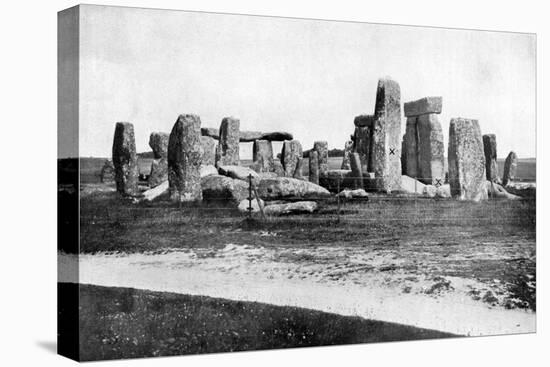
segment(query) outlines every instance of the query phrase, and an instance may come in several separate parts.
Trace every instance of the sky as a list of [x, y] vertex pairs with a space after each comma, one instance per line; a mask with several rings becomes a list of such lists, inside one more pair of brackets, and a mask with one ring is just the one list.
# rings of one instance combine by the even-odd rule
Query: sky
[[[330, 148], [342, 148], [354, 130], [353, 118], [358, 114], [373, 114], [378, 79], [389, 75], [400, 84], [402, 103], [428, 96], [443, 96], [443, 112], [439, 115], [447, 147], [449, 121], [453, 116], [478, 119], [483, 134], [496, 133], [498, 156], [505, 157], [512, 149], [521, 157], [536, 157], [536, 40], [533, 34], [475, 31], [329, 21], [95, 6], [85, 5], [80, 10], [80, 59], [79, 112], [80, 156], [110, 157], [115, 124], [118, 120], [134, 123], [137, 152], [149, 151], [149, 134], [154, 131], [170, 132], [179, 114], [191, 113], [200, 115], [203, 127], [218, 127], [223, 117], [234, 116], [241, 120], [241, 130], [288, 131], [308, 149], [318, 140], [327, 140]], [[251, 144], [241, 144], [241, 158], [251, 158]], [[401, 129], [404, 135], [406, 120], [403, 116]]]

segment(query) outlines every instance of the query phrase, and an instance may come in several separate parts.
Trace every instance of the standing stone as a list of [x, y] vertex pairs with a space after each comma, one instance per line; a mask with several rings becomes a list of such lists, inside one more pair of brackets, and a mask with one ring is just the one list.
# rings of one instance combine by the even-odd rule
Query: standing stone
[[209, 136], [202, 135], [200, 138], [201, 145], [203, 153], [202, 156], [202, 165], [215, 165], [217, 143], [215, 139]]
[[407, 117], [406, 130], [403, 141], [403, 150], [402, 154], [404, 158], [404, 165], [405, 167], [404, 174], [410, 177], [415, 178], [419, 177], [418, 162], [418, 146], [417, 117]]
[[133, 124], [126, 122], [117, 122], [115, 129], [112, 151], [112, 159], [115, 170], [115, 179], [118, 192], [123, 195], [132, 196], [138, 194], [138, 170], [134, 131]]
[[350, 140], [345, 143], [344, 150], [343, 160], [342, 162], [341, 169], [350, 169], [350, 155], [352, 154], [353, 150], [353, 141]]
[[319, 184], [319, 169], [318, 152], [313, 150], [309, 152], [309, 181], [317, 185]]
[[483, 137], [483, 141], [485, 158], [486, 172], [486, 176], [487, 180], [493, 182], [500, 183], [500, 179], [498, 174], [497, 155], [496, 134], [484, 134]]
[[304, 177], [302, 173], [303, 163], [303, 157], [299, 157], [296, 164], [296, 168], [294, 172], [293, 178], [304, 180]]
[[154, 158], [151, 164], [151, 170], [148, 181], [150, 187], [153, 188], [159, 185], [168, 179], [168, 170], [167, 155], [169, 134], [160, 132], [154, 132], [150, 134], [149, 144], [153, 152]]
[[517, 156], [515, 152], [511, 151], [508, 155], [505, 161], [504, 168], [502, 183], [503, 186], [505, 187], [515, 179], [517, 168]]
[[105, 160], [105, 162], [102, 168], [100, 175], [100, 179], [102, 183], [106, 183], [110, 184], [115, 183], [115, 169], [111, 160]]
[[299, 161], [303, 156], [303, 152], [301, 144], [298, 140], [292, 140], [288, 141], [284, 141], [281, 153], [281, 161], [284, 171], [285, 177], [294, 177]]
[[418, 117], [416, 126], [418, 139], [417, 141], [418, 159], [417, 163], [418, 175], [420, 181], [426, 184], [439, 186], [444, 183], [444, 150], [443, 133], [437, 114], [425, 114]]
[[173, 201], [179, 201], [181, 202], [202, 200], [202, 192], [201, 185], [200, 168], [202, 160], [200, 117], [196, 115], [187, 114], [179, 116], [170, 134], [168, 148], [169, 187], [170, 197]]
[[216, 166], [227, 165], [239, 165], [239, 150], [240, 128], [240, 120], [232, 117], [227, 117], [222, 120], [219, 131], [219, 141], [216, 156]]
[[329, 168], [328, 165], [328, 142], [324, 141], [315, 141], [314, 143], [313, 150], [318, 152], [318, 156], [319, 172], [319, 176], [323, 176], [327, 173]]
[[353, 141], [354, 141], [354, 151], [360, 154], [361, 163], [363, 172], [367, 172], [370, 168], [372, 164], [371, 159], [372, 131], [373, 126], [374, 122], [374, 115], [361, 115], [354, 118], [355, 129]]
[[357, 153], [352, 153], [351, 155], [350, 164], [351, 170], [351, 174], [356, 190], [357, 188], [364, 189], [363, 174], [360, 158], [360, 155]]
[[258, 173], [267, 172], [274, 172], [274, 162], [273, 153], [272, 142], [267, 140], [255, 140], [253, 144], [253, 160], [255, 169]]
[[370, 162], [372, 163], [372, 168], [369, 164], [369, 170], [375, 173], [377, 180], [377, 189], [389, 192], [400, 189], [401, 185], [401, 117], [400, 90], [399, 84], [395, 81], [389, 78], [379, 79], [377, 91], [374, 120], [372, 131]]
[[450, 123], [449, 132], [448, 158], [449, 182], [452, 196], [461, 200], [486, 200], [488, 196], [486, 181], [484, 149], [480, 128], [477, 120], [458, 118], [453, 118]]

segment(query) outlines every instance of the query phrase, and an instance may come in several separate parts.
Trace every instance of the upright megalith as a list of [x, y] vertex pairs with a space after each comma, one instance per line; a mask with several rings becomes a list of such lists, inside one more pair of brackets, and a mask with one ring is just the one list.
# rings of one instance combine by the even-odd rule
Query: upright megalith
[[350, 157], [353, 152], [353, 148], [354, 144], [352, 140], [345, 142], [345, 144], [343, 154], [343, 159], [341, 167], [341, 169], [350, 169]]
[[508, 155], [505, 161], [502, 181], [502, 185], [505, 187], [515, 179], [517, 168], [517, 156], [515, 152], [511, 151]]
[[268, 140], [255, 140], [253, 144], [253, 166], [255, 170], [259, 173], [268, 172], [274, 172], [274, 162], [272, 142]]
[[288, 140], [283, 142], [283, 145], [281, 153], [281, 161], [283, 168], [285, 177], [294, 177], [299, 166], [301, 166], [301, 162], [303, 158], [303, 150], [301, 144], [298, 140]]
[[329, 168], [328, 165], [328, 142], [326, 141], [316, 141], [314, 142], [313, 151], [317, 151], [318, 155], [319, 175], [319, 176], [323, 176], [327, 173]]
[[233, 117], [225, 117], [221, 123], [219, 131], [219, 141], [216, 156], [216, 166], [227, 165], [239, 165], [240, 161], [239, 157], [240, 125], [240, 120]]
[[359, 153], [363, 173], [371, 170], [372, 163], [371, 159], [372, 139], [372, 130], [374, 123], [374, 115], [360, 115], [354, 118], [355, 130], [353, 138], [354, 143], [354, 147], [353, 151]]
[[169, 136], [168, 151], [168, 167], [169, 191], [171, 200], [182, 202], [202, 200], [200, 169], [202, 161], [201, 134], [201, 123], [199, 115], [186, 114], [179, 116]]
[[128, 122], [117, 122], [115, 129], [112, 151], [112, 159], [115, 170], [115, 179], [117, 191], [123, 195], [128, 196], [133, 196], [138, 194], [138, 169], [135, 142], [134, 128], [132, 124]]
[[403, 142], [402, 158], [404, 163], [404, 169], [403, 173], [408, 176], [418, 178], [418, 180], [426, 184], [435, 185], [441, 185], [444, 181], [444, 153], [443, 132], [437, 115], [442, 111], [442, 97], [426, 97], [419, 100], [408, 102], [404, 104], [405, 115], [407, 118], [406, 131]]
[[317, 151], [311, 150], [309, 153], [309, 181], [317, 185], [319, 184], [319, 162], [318, 157], [319, 155]]
[[202, 150], [202, 165], [206, 166], [207, 165], [215, 165], [216, 154], [217, 144], [216, 140], [213, 138], [208, 136], [202, 135], [200, 138]]
[[376, 189], [388, 192], [401, 189], [401, 115], [400, 88], [397, 82], [389, 78], [381, 78], [378, 83], [374, 119], [371, 131], [371, 145], [369, 163], [370, 170], [375, 173], [376, 181]]
[[449, 130], [448, 158], [449, 182], [452, 196], [461, 200], [474, 200], [472, 201], [486, 200], [488, 196], [486, 181], [485, 164], [485, 160], [482, 136], [478, 121], [476, 120], [461, 118], [453, 118], [450, 123]]
[[160, 132], [154, 132], [150, 134], [149, 145], [152, 149], [154, 158], [151, 164], [151, 169], [148, 181], [150, 187], [152, 188], [159, 185], [168, 179], [168, 170], [167, 155], [169, 134]]
[[500, 183], [500, 178], [498, 173], [497, 156], [496, 134], [484, 134], [483, 137], [484, 152], [485, 156], [486, 176], [487, 180], [496, 183]]
[[351, 177], [353, 181], [353, 185], [355, 189], [363, 189], [364, 187], [364, 183], [363, 174], [360, 157], [358, 153], [352, 153], [350, 159]]

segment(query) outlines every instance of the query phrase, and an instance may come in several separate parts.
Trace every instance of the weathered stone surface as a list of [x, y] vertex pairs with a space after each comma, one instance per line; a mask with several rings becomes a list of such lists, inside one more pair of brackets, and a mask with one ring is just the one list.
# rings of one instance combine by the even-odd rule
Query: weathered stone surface
[[102, 183], [111, 183], [111, 184], [115, 182], [115, 169], [113, 164], [111, 160], [105, 160], [105, 162], [102, 168], [100, 175], [100, 179]]
[[118, 192], [126, 196], [134, 196], [139, 193], [138, 186], [138, 170], [134, 131], [133, 124], [126, 122], [117, 122], [115, 129], [112, 151], [112, 160], [115, 171], [115, 180]]
[[261, 180], [258, 186], [258, 193], [261, 198], [280, 199], [287, 197], [304, 197], [302, 198], [327, 196], [331, 194], [324, 188], [311, 182], [287, 177], [276, 177], [278, 178], [266, 179]]
[[430, 184], [427, 184], [423, 189], [423, 195], [431, 198], [435, 197], [437, 193], [437, 188], [434, 186]]
[[471, 200], [475, 201], [484, 200], [488, 198], [486, 183], [485, 165], [485, 161], [482, 137], [478, 121], [476, 120], [460, 118], [452, 118], [450, 124], [449, 131], [448, 156], [449, 182], [452, 196], [460, 200]]
[[271, 141], [265, 140], [255, 140], [253, 144], [253, 157], [254, 167], [257, 172], [272, 172], [274, 169], [274, 163], [273, 150]]
[[168, 173], [170, 197], [172, 201], [200, 201], [202, 197], [200, 170], [202, 159], [201, 135], [200, 124], [200, 116], [189, 114], [179, 116], [170, 134], [168, 148]]
[[[239, 142], [252, 142], [256, 140], [279, 141], [292, 140], [294, 136], [290, 133], [286, 132], [271, 132], [249, 131], [240, 131], [239, 138]], [[201, 129], [202, 136], [206, 136], [211, 137], [217, 140], [219, 139], [219, 129], [205, 127]]]
[[222, 120], [220, 127], [219, 134], [220, 137], [216, 153], [216, 166], [225, 165], [239, 165], [240, 160], [239, 155], [240, 124], [240, 120], [232, 117], [227, 117]]
[[505, 161], [504, 166], [502, 182], [503, 186], [505, 187], [511, 183], [515, 179], [517, 168], [517, 156], [515, 152], [511, 151], [508, 155]]
[[208, 136], [201, 136], [200, 139], [202, 150], [202, 165], [215, 165], [215, 160], [216, 154], [217, 144], [216, 140]]
[[248, 198], [249, 191], [248, 190], [248, 184], [244, 181], [220, 175], [212, 175], [201, 178], [202, 193], [204, 201], [217, 201], [226, 202], [234, 204], [238, 204], [243, 200]]
[[372, 162], [372, 168], [369, 164], [369, 171], [374, 172], [377, 178], [377, 189], [382, 191], [389, 192], [400, 189], [401, 183], [401, 119], [400, 88], [397, 82], [389, 78], [384, 78], [379, 80], [378, 84], [374, 120], [372, 131], [370, 164]]
[[348, 141], [345, 143], [344, 150], [344, 154], [341, 169], [351, 169], [350, 164], [350, 156], [353, 152], [353, 149], [354, 145], [353, 141]]
[[352, 153], [350, 161], [351, 173], [351, 179], [353, 180], [355, 188], [360, 188], [360, 189], [364, 188], [363, 175], [363, 173], [359, 153]]
[[406, 117], [419, 116], [425, 114], [437, 114], [441, 113], [442, 109], [442, 97], [424, 97], [424, 98], [414, 101], [404, 103], [404, 113]]
[[363, 172], [367, 172], [372, 164], [370, 160], [371, 156], [371, 146], [372, 132], [372, 128], [368, 126], [364, 127], [356, 127], [354, 134], [354, 151], [360, 154], [360, 159]]
[[273, 204], [265, 206], [264, 210], [264, 214], [269, 216], [273, 216], [293, 214], [300, 214], [313, 213], [317, 208], [317, 203], [313, 201], [301, 201], [299, 202], [294, 202], [282, 204]]
[[211, 164], [209, 165], [204, 165], [204, 164], [200, 166], [200, 176], [201, 178], [204, 177], [211, 175], [218, 175], [218, 170], [215, 166]]
[[239, 166], [232, 166], [229, 165], [225, 166], [219, 166], [218, 169], [219, 174], [244, 181], [249, 184], [249, 176], [252, 176], [252, 181], [253, 185], [257, 185], [260, 180], [260, 177], [257, 172], [247, 167]]
[[293, 178], [304, 180], [305, 178], [302, 171], [303, 169], [303, 158], [299, 157], [301, 158], [298, 158], [296, 166], [296, 169], [294, 173]]
[[337, 196], [343, 197], [347, 199], [360, 198], [364, 198], [368, 197], [368, 196], [367, 192], [363, 189], [356, 189], [352, 190], [348, 189], [346, 189], [337, 194], [339, 195]]
[[263, 200], [259, 199], [259, 205], [258, 203], [258, 199], [257, 201], [255, 197], [250, 203], [248, 199], [246, 199], [242, 200], [239, 204], [237, 209], [241, 212], [247, 213], [249, 212], [248, 208], [251, 207], [252, 209], [251, 213], [255, 213], [260, 212], [260, 205], [262, 209], [266, 206]]
[[164, 195], [164, 194], [168, 194], [169, 190], [169, 181], [165, 181], [155, 186], [155, 187], [145, 191], [142, 194], [142, 200], [147, 201], [152, 201]]
[[352, 170], [329, 170], [324, 174], [319, 176], [319, 184], [331, 192], [339, 192], [345, 188], [355, 188], [355, 180], [351, 179], [352, 174]]
[[301, 144], [298, 140], [290, 140], [283, 143], [281, 154], [281, 161], [284, 171], [284, 175], [287, 177], [293, 177], [296, 171], [299, 162], [303, 156], [303, 152]]
[[521, 197], [510, 193], [504, 188], [499, 184], [493, 181], [487, 180], [486, 182], [488, 194], [489, 197], [494, 198], [499, 198], [503, 199], [516, 200], [521, 199]]
[[309, 156], [309, 181], [317, 185], [319, 184], [319, 171], [318, 152], [316, 151], [310, 151]]
[[315, 141], [314, 143], [313, 150], [317, 152], [318, 154], [319, 171], [319, 175], [320, 177], [324, 175], [328, 170], [328, 142], [324, 141]]
[[374, 123], [374, 116], [372, 115], [359, 115], [354, 118], [354, 125], [357, 127], [372, 127]]
[[506, 191], [512, 194], [522, 197], [532, 198], [536, 198], [536, 183], [532, 182], [517, 182], [509, 181], [505, 188]]
[[483, 140], [485, 159], [486, 178], [490, 181], [500, 183], [500, 178], [498, 172], [497, 157], [497, 153], [496, 134], [483, 134]]
[[158, 159], [153, 159], [151, 165], [151, 169], [150, 174], [148, 179], [148, 183], [149, 187], [153, 188], [168, 180], [168, 162], [166, 157]]
[[149, 142], [149, 146], [151, 147], [155, 159], [167, 158], [168, 145], [169, 135], [170, 134], [161, 132], [154, 132], [150, 134]]
[[437, 185], [443, 183], [445, 174], [444, 169], [444, 161], [445, 157], [443, 135], [441, 126], [437, 114], [427, 114], [417, 117], [417, 133], [418, 141], [417, 145], [418, 157], [417, 163], [418, 175], [419, 180], [427, 184]]
[[275, 172], [278, 177], [283, 177], [285, 176], [285, 172], [281, 162], [279, 159], [274, 159], [274, 167], [273, 171]]
[[413, 177], [419, 177], [420, 175], [418, 167], [418, 140], [417, 121], [417, 117], [407, 117], [406, 130], [403, 141], [403, 148], [402, 154], [405, 167], [403, 171], [406, 176]]
[[451, 196], [450, 186], [449, 184], [445, 184], [438, 187], [437, 188], [436, 193], [436, 197], [443, 198], [450, 198]]
[[260, 180], [271, 178], [277, 178], [278, 176], [276, 172], [260, 172], [262, 173], [258, 173]]
[[405, 175], [402, 175], [401, 180], [401, 185], [400, 189], [405, 192], [410, 193], [423, 194], [426, 185], [419, 181], [415, 179]]

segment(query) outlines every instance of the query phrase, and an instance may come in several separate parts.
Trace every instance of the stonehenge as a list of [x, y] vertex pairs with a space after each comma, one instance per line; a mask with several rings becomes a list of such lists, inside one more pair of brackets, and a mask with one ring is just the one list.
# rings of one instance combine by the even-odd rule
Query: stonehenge
[[497, 157], [497, 153], [496, 134], [484, 134], [483, 137], [484, 152], [485, 156], [486, 172], [486, 176], [487, 180], [496, 183], [500, 183], [500, 179], [498, 173]]
[[303, 152], [301, 144], [298, 140], [288, 140], [283, 142], [283, 145], [281, 153], [281, 161], [283, 168], [285, 177], [293, 177], [297, 174], [300, 174], [299, 170], [300, 170], [303, 157]]
[[240, 120], [233, 117], [225, 117], [221, 123], [219, 131], [219, 140], [216, 152], [216, 166], [223, 165], [239, 165], [240, 160], [239, 155], [240, 124]]
[[202, 159], [201, 136], [200, 129], [201, 121], [199, 116], [190, 114], [180, 115], [174, 125], [169, 137], [168, 150], [168, 169], [169, 191], [171, 200], [181, 202], [198, 201], [202, 200], [201, 178], [200, 169]]
[[461, 200], [471, 200], [475, 201], [486, 200], [488, 197], [486, 182], [485, 161], [484, 149], [481, 132], [478, 121], [473, 119], [457, 118], [453, 118], [450, 123], [449, 132], [448, 155], [449, 183], [452, 197]]
[[442, 97], [426, 97], [419, 100], [408, 102], [404, 104], [405, 117], [407, 118], [405, 134], [403, 138], [403, 144], [402, 159], [404, 163], [403, 168], [403, 174], [413, 177], [426, 184], [442, 184], [444, 177], [444, 146], [442, 129], [437, 115], [441, 113], [442, 105]]
[[117, 191], [124, 196], [134, 196], [138, 194], [138, 171], [136, 149], [135, 143], [134, 128], [132, 124], [128, 122], [116, 122], [112, 151], [112, 161], [114, 166], [116, 187]]
[[324, 141], [314, 141], [313, 151], [316, 151], [318, 155], [318, 159], [319, 175], [320, 177], [326, 175], [328, 170], [328, 142]]
[[505, 187], [509, 185], [510, 183], [514, 181], [516, 175], [517, 167], [517, 156], [515, 152], [511, 151], [508, 155], [505, 161], [504, 166], [502, 182], [502, 185]]
[[253, 144], [253, 157], [254, 167], [257, 172], [273, 172], [274, 168], [274, 163], [272, 142], [268, 140], [255, 140]]
[[341, 169], [350, 169], [350, 157], [353, 152], [353, 140], [348, 140], [350, 141], [346, 141], [344, 148], [342, 166], [341, 164]]
[[202, 158], [202, 165], [215, 165], [216, 154], [217, 144], [216, 140], [208, 136], [201, 135], [200, 139], [201, 145], [203, 151]]
[[154, 132], [150, 134], [149, 145], [153, 152], [154, 158], [151, 164], [151, 169], [148, 181], [150, 187], [153, 188], [159, 185], [168, 179], [168, 167], [167, 156], [169, 133]]
[[364, 186], [363, 177], [363, 173], [360, 158], [359, 153], [352, 153], [351, 156], [350, 163], [351, 173], [354, 184], [354, 188], [358, 189], [362, 189], [366, 186]]
[[[240, 131], [239, 140], [241, 142], [253, 142], [257, 140], [278, 141], [293, 140], [293, 135], [287, 132], [270, 132], [248, 131]], [[214, 128], [203, 127], [201, 130], [201, 134], [212, 138], [216, 140], [220, 140], [220, 135], [219, 130]]]

